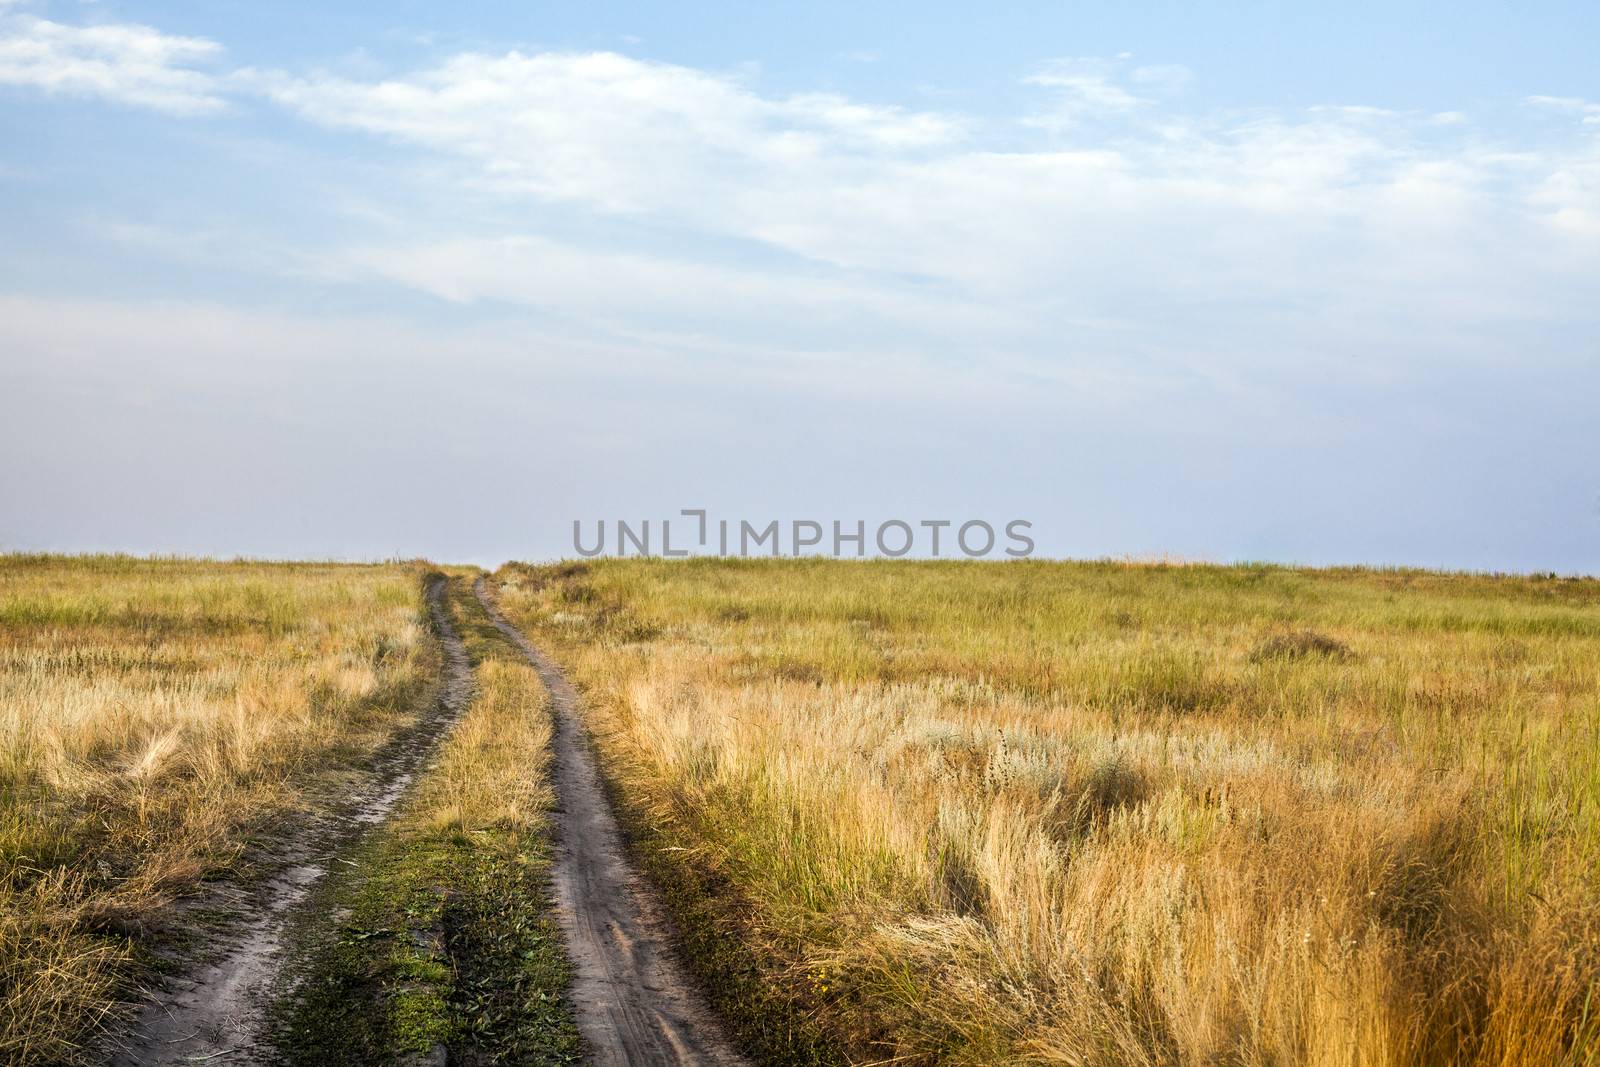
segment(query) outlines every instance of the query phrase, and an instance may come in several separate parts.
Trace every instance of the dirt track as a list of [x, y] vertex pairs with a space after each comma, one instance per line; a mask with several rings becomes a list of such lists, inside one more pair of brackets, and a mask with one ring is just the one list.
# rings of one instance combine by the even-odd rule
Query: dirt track
[[696, 991], [672, 948], [669, 925], [662, 904], [627, 856], [620, 829], [606, 799], [587, 734], [579, 718], [577, 694], [555, 663], [534, 647], [497, 611], [480, 577], [475, 592], [493, 622], [529, 659], [550, 693], [554, 718], [553, 775], [558, 802], [554, 878], [556, 908], [576, 973], [571, 994], [579, 1026], [597, 1065], [711, 1064], [732, 1065], [746, 1063], [727, 1040], [715, 1018]]
[[[471, 665], [445, 605], [446, 579], [439, 575], [427, 587], [428, 610], [445, 655], [442, 689], [426, 719], [378, 756], [369, 781], [333, 818], [313, 821], [260, 857], [260, 862], [277, 873], [262, 887], [248, 895], [222, 888], [197, 904], [224, 917], [224, 923], [211, 922], [205, 932], [224, 942], [202, 966], [150, 993], [150, 1001], [111, 1057], [113, 1065], [140, 1065], [215, 1062], [234, 1067], [270, 1059], [257, 1045], [264, 1011], [284, 984], [281, 973], [292, 931], [311, 894], [339, 853], [387, 816], [420, 766], [469, 702], [472, 683]], [[220, 926], [228, 932], [219, 934], [210, 928]]]

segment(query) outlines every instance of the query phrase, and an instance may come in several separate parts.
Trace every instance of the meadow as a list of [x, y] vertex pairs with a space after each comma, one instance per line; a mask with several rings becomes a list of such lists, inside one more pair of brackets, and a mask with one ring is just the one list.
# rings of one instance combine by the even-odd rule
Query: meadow
[[[485, 584], [493, 603], [559, 659], [584, 696], [583, 713], [634, 850], [674, 911], [684, 953], [756, 1062], [885, 1064], [1600, 1065], [1600, 582], [1390, 571], [1090, 563], [616, 559], [499, 569]], [[306, 838], [372, 782], [397, 744], [427, 755], [391, 813], [320, 861], [330, 873], [297, 913], [289, 975], [296, 995], [271, 1004], [255, 1053], [271, 1062], [368, 1063], [445, 1054], [465, 1062], [578, 1063], [572, 974], [550, 906], [551, 715], [543, 684], [472, 595], [473, 569], [15, 555], [0, 557], [0, 1060], [22, 1063], [98, 1062], [141, 998], [245, 913], [207, 910], [217, 887], [259, 883], [283, 833]], [[457, 716], [437, 718], [448, 642], [431, 628], [423, 588], [434, 583], [473, 679]]]
[[247, 873], [251, 838], [322, 803], [341, 769], [353, 768], [420, 713], [437, 673], [436, 650], [426, 638], [420, 565], [296, 565], [13, 555], [0, 557], [0, 1060], [16, 1063], [58, 1063], [89, 1055], [87, 1041], [128, 1012], [127, 998], [163, 964], [156, 947], [185, 927], [177, 905], [210, 880]]
[[571, 971], [549, 912], [548, 811], [556, 801], [549, 782], [551, 723], [546, 692], [533, 669], [495, 630], [470, 592], [470, 576], [457, 575], [451, 583], [448, 605], [474, 666], [474, 695], [463, 716], [448, 732], [391, 819], [341, 861], [311, 912], [336, 918], [306, 935], [312, 949], [294, 962], [299, 992], [277, 1007], [273, 1038], [279, 1061], [311, 1065], [348, 1064], [354, 1067], [426, 1057], [443, 1049], [450, 1063], [564, 1064], [580, 1062], [580, 1042], [565, 998]]
[[503, 612], [558, 655], [581, 690], [603, 765], [643, 855], [674, 906], [688, 951], [743, 1040], [773, 1062], [1111, 1064], [1592, 1064], [1600, 1062], [1600, 582], [1401, 571], [1066, 563], [629, 560], [501, 568], [490, 583]]

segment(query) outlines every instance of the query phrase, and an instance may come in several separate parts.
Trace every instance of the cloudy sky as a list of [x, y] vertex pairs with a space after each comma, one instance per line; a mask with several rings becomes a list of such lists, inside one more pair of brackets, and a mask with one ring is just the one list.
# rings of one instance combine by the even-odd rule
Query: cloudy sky
[[479, 562], [570, 554], [573, 519], [658, 518], [697, 506], [734, 519], [1029, 518], [1042, 553], [1600, 571], [1600, 5], [1419, 4], [1231, 5], [1225, 15], [1162, 4], [1139, 16], [1113, 4], [842, 4], [723, 5], [121, 2], [0, 0], [0, 547], [360, 558], [418, 554]]

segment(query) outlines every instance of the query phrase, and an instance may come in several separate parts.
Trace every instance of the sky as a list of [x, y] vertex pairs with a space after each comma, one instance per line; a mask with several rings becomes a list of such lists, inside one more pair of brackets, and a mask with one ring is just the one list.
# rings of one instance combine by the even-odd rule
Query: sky
[[1600, 574], [1600, 4], [1088, 4], [487, 4], [0, 1], [0, 549], [493, 562], [573, 556], [572, 522], [659, 520], [704, 507], [715, 520], [1028, 520], [1039, 553]]

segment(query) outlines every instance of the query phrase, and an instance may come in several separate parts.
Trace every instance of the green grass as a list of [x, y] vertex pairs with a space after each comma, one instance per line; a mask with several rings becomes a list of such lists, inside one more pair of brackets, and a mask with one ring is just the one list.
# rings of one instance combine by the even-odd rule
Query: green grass
[[433, 765], [420, 777], [395, 818], [378, 830], [321, 893], [318, 913], [347, 914], [335, 935], [318, 943], [295, 999], [280, 1009], [274, 1030], [284, 1059], [305, 1064], [369, 1064], [446, 1048], [452, 1062], [548, 1064], [579, 1063], [581, 1047], [566, 995], [570, 972], [548, 898], [549, 845], [544, 817], [552, 798], [544, 781], [549, 735], [548, 708], [538, 679], [485, 618], [462, 577], [454, 580], [450, 607], [476, 667], [478, 693]]
[[[664, 889], [689, 955], [745, 1042], [770, 1062], [1600, 1065], [1600, 582], [1422, 572], [1042, 563], [616, 560], [500, 570], [493, 578], [504, 610], [559, 655], [584, 692], [603, 767], [640, 858]], [[118, 998], [182, 932], [172, 904], [210, 878], [241, 877], [252, 834], [327, 799], [325, 786], [416, 720], [440, 666], [421, 611], [420, 568], [8, 556], [0, 564], [0, 1055], [21, 1063], [68, 1061], [119, 1012]], [[582, 1051], [565, 997], [570, 977], [548, 902], [549, 714], [538, 678], [481, 614], [458, 569], [449, 603], [476, 665], [477, 697], [397, 811], [318, 892], [332, 927], [313, 927], [298, 1001], [278, 1007], [275, 1035], [296, 1062], [383, 1062], [443, 1046], [459, 1062], [573, 1063]]]
[[503, 569], [495, 575], [501, 606], [558, 653], [585, 692], [604, 767], [685, 925], [693, 954], [742, 1028], [795, 1062], [832, 1050], [853, 1060], [913, 1063], [1594, 1064], [1600, 1052], [1600, 582], [1403, 571], [1024, 562], [1006, 564], [632, 559]]
[[424, 630], [419, 565], [371, 566], [0, 555], [0, 1059], [14, 1063], [56, 1063], [81, 1058], [97, 1033], [130, 1013], [125, 1001], [161, 950], [184, 936], [186, 921], [174, 905], [209, 879], [240, 876], [252, 835], [313, 803], [322, 776], [356, 767], [424, 710], [433, 665]]
[[312, 963], [295, 1002], [286, 1008], [274, 1032], [286, 1059], [302, 1064], [363, 1064], [384, 1062], [444, 1045], [457, 1063], [467, 1049], [482, 1062], [563, 1064], [579, 1062], [579, 1043], [564, 994], [570, 975], [558, 932], [548, 913], [546, 878], [549, 860], [543, 849], [499, 834], [442, 832], [424, 835], [382, 833], [352, 858], [360, 866], [334, 880], [324, 896], [349, 914]]

